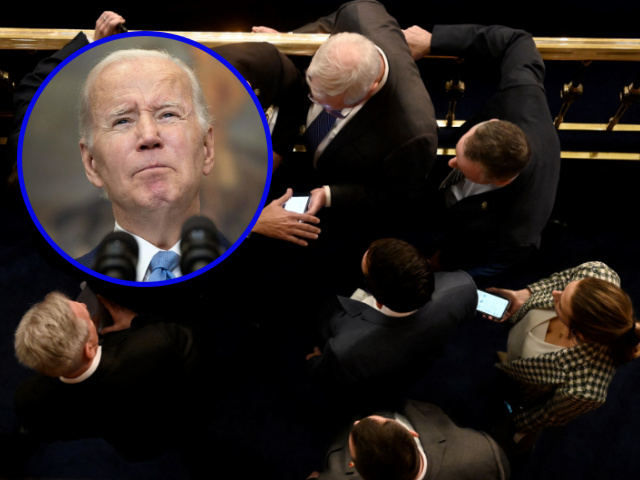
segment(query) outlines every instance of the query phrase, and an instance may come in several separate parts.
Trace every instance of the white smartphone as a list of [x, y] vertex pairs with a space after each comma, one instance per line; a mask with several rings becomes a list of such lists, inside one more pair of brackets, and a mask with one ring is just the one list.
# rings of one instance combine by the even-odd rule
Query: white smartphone
[[496, 319], [501, 319], [507, 310], [510, 304], [510, 301], [504, 298], [487, 292], [482, 290], [478, 290], [478, 300], [477, 311], [490, 316]]
[[293, 212], [302, 214], [307, 211], [310, 199], [310, 195], [302, 195], [300, 196], [292, 196], [283, 206], [284, 209]]

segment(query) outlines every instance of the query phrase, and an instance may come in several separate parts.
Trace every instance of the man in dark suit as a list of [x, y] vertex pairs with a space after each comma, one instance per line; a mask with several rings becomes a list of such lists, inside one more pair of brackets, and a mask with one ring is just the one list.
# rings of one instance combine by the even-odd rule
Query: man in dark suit
[[99, 331], [85, 304], [71, 300], [61, 293], [53, 292], [25, 313], [16, 331], [15, 338], [16, 355], [22, 364], [39, 372], [19, 386], [15, 394], [15, 409], [23, 431], [36, 441], [72, 440], [81, 438], [102, 437], [127, 459], [140, 460], [151, 458], [166, 450], [179, 447], [181, 442], [191, 439], [206, 423], [201, 406], [207, 402], [198, 380], [199, 359], [191, 330], [183, 326], [136, 314], [130, 310], [102, 298], [113, 323]]
[[369, 403], [387, 402], [405, 398], [406, 389], [422, 377], [441, 353], [446, 342], [460, 324], [473, 316], [477, 305], [477, 294], [475, 284], [467, 273], [461, 271], [432, 273], [428, 261], [411, 245], [398, 239], [382, 239], [373, 242], [363, 257], [362, 270], [372, 295], [351, 298], [337, 297], [320, 316], [323, 346], [307, 356], [307, 370], [313, 381], [344, 398], [344, 386], [353, 387], [353, 395]]
[[[560, 169], [560, 145], [548, 106], [543, 84], [545, 67], [531, 35], [526, 32], [501, 26], [457, 25], [436, 25], [432, 33], [415, 26], [404, 31], [416, 60], [427, 54], [463, 57], [467, 63], [479, 62], [483, 69], [498, 67], [500, 75], [497, 93], [487, 101], [481, 110], [461, 127], [461, 136], [456, 146], [456, 156], [448, 161], [454, 170], [449, 178], [434, 178], [433, 188], [446, 205], [444, 213], [444, 228], [446, 239], [437, 259], [443, 269], [464, 268], [478, 281], [506, 271], [521, 264], [540, 244], [541, 233], [548, 221], [554, 204]], [[462, 173], [459, 180], [451, 178], [458, 172]]]
[[490, 436], [483, 432], [457, 426], [440, 408], [434, 405], [409, 399], [399, 411], [383, 411], [357, 421], [339, 434], [327, 452], [324, 472], [314, 472], [307, 478], [332, 479], [350, 478], [368, 480], [388, 479], [401, 480], [456, 480], [462, 478], [473, 478], [477, 480], [507, 480], [510, 476], [510, 465], [504, 452]]
[[[435, 160], [437, 139], [437, 128], [432, 104], [399, 26], [380, 3], [372, 0], [359, 0], [343, 4], [335, 13], [294, 31], [298, 33], [330, 33], [330, 37], [318, 50], [311, 60], [306, 76], [312, 102], [298, 124], [306, 126], [307, 136], [314, 130], [314, 119], [336, 120], [325, 138], [306, 141], [307, 165], [313, 165], [314, 176], [306, 182], [291, 186], [297, 191], [310, 186], [312, 197], [308, 213], [321, 215], [324, 228], [319, 240], [332, 233], [343, 240], [362, 230], [367, 243], [384, 231], [385, 237], [395, 233], [395, 229], [409, 227], [407, 221], [416, 210], [426, 176]], [[365, 73], [359, 73], [357, 81], [348, 80], [357, 66]], [[289, 164], [298, 160], [285, 152], [280, 152]], [[331, 224], [335, 224], [332, 232], [326, 233]]]

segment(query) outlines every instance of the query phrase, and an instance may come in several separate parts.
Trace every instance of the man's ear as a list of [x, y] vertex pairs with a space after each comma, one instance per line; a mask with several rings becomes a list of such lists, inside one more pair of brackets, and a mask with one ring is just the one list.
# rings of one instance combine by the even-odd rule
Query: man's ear
[[214, 143], [213, 128], [210, 124], [204, 137], [204, 155], [203, 174], [208, 175], [210, 174], [214, 165], [214, 158], [215, 154], [214, 149]]
[[79, 144], [81, 152], [82, 160], [84, 167], [86, 175], [90, 182], [95, 186], [99, 188], [103, 188], [104, 184], [102, 180], [95, 167], [95, 159], [91, 153], [89, 148], [86, 143], [85, 139], [81, 139]]
[[97, 353], [97, 349], [95, 344], [92, 345], [89, 341], [85, 344], [83, 353], [85, 357], [89, 360], [93, 360], [95, 357]]

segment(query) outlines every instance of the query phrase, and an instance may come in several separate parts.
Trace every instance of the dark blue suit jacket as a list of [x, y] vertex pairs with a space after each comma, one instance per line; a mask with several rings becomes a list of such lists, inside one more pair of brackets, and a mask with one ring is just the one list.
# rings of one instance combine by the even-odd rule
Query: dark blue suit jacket
[[[531, 145], [531, 161], [513, 182], [499, 189], [465, 198], [446, 211], [447, 242], [441, 256], [441, 266], [447, 270], [499, 263], [506, 253], [517, 248], [534, 248], [539, 246], [542, 231], [549, 220], [555, 200], [560, 171], [560, 143], [549, 108], [544, 88], [545, 66], [531, 35], [524, 31], [501, 26], [463, 25], [436, 25], [433, 30], [431, 53], [435, 55], [453, 55], [480, 62], [484, 69], [491, 62], [499, 64], [500, 77], [497, 93], [488, 100], [481, 110], [461, 127], [460, 135], [478, 123], [495, 118], [512, 122], [523, 130]], [[434, 184], [438, 185], [442, 178], [434, 178]]]
[[[343, 220], [345, 228], [352, 232], [354, 222], [367, 228], [383, 231], [380, 235], [389, 235], [392, 226], [406, 227], [405, 221], [416, 221], [415, 211], [421, 207], [419, 201], [424, 189], [427, 175], [435, 162], [437, 146], [437, 127], [434, 108], [400, 26], [380, 2], [369, 0], [359, 0], [342, 4], [335, 13], [295, 30], [296, 33], [328, 33], [353, 32], [367, 37], [383, 51], [389, 63], [389, 74], [386, 83], [337, 134], [317, 160], [314, 186], [329, 185], [331, 189], [331, 221]], [[306, 123], [306, 110], [298, 125]], [[309, 105], [308, 98], [299, 100]], [[344, 229], [338, 233], [344, 235]]]
[[410, 316], [402, 317], [390, 317], [360, 301], [339, 297], [332, 303], [333, 311], [324, 321], [323, 336], [326, 343], [320, 347], [322, 355], [310, 358], [307, 362], [308, 373], [314, 381], [329, 387], [357, 387], [348, 390], [368, 390], [373, 395], [391, 391], [401, 399], [405, 389], [423, 376], [440, 355], [445, 344], [461, 323], [474, 315], [477, 304], [477, 291], [475, 283], [465, 271], [435, 273], [435, 288], [432, 299]]

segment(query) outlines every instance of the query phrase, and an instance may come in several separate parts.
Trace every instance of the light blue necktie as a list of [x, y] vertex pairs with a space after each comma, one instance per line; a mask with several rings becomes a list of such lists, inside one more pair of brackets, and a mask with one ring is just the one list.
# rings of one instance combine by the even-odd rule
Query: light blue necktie
[[154, 281], [162, 281], [175, 278], [175, 275], [171, 272], [180, 264], [180, 256], [176, 253], [172, 251], [158, 251], [152, 258], [150, 262], [151, 273], [147, 281], [153, 282]]

